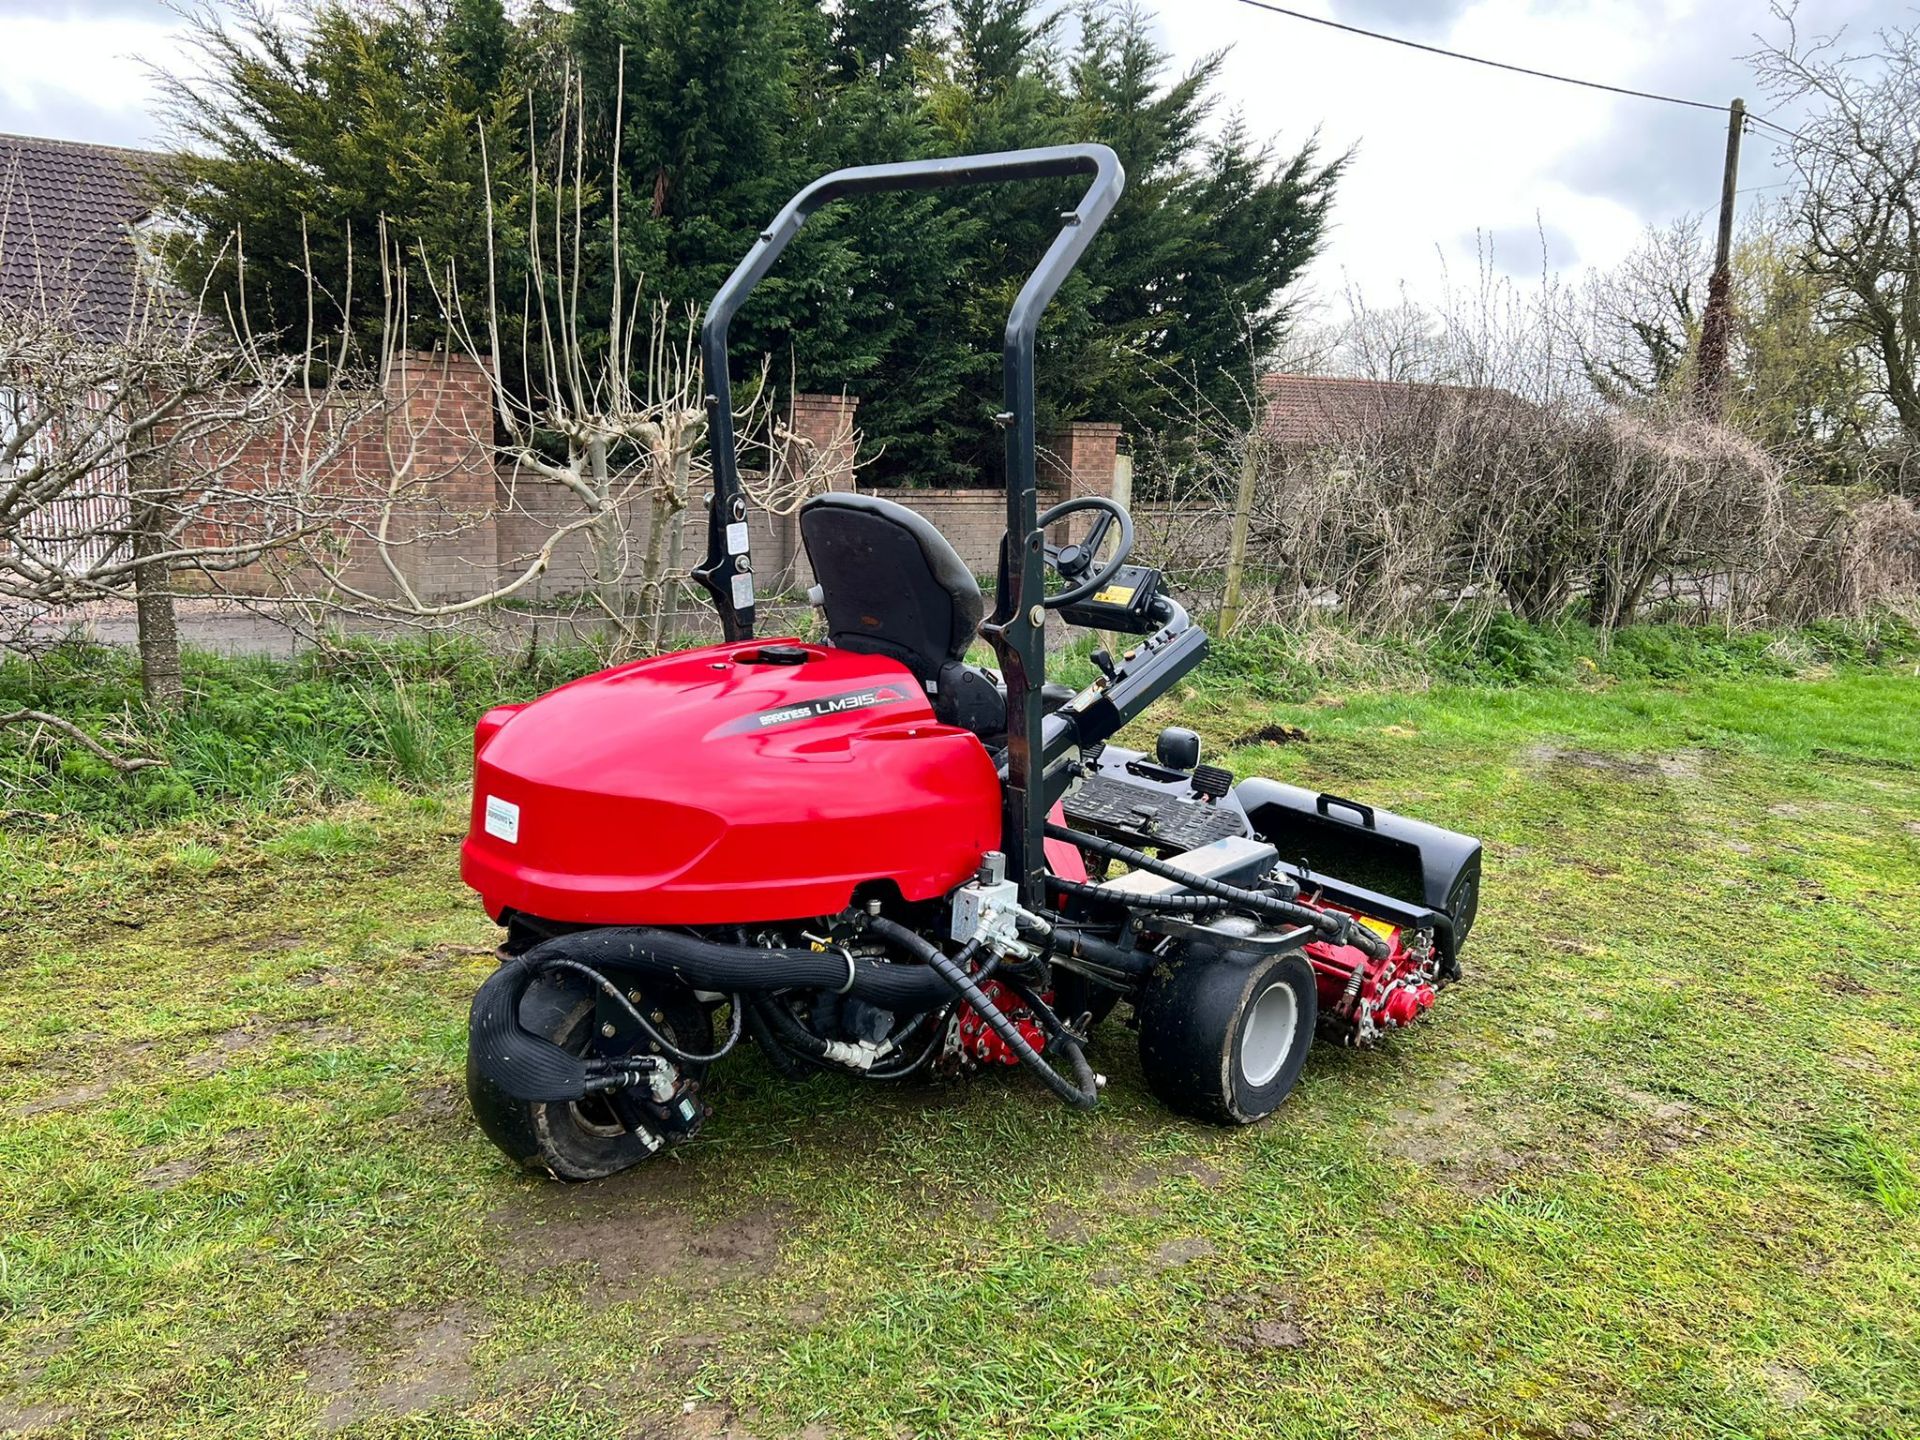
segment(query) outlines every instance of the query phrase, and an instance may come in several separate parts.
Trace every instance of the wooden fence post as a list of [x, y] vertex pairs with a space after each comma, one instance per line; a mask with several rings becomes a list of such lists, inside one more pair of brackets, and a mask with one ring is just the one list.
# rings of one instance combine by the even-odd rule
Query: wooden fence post
[[1251, 510], [1258, 470], [1260, 439], [1257, 428], [1249, 429], [1239, 475], [1231, 530], [1230, 547], [1224, 592], [1218, 619], [1218, 629], [1223, 634], [1230, 632], [1236, 624], [1241, 606]]

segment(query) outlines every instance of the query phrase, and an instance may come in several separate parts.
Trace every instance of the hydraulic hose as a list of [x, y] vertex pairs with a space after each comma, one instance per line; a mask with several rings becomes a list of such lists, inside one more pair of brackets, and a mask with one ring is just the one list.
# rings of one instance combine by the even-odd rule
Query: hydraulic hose
[[1057, 876], [1048, 876], [1046, 884], [1068, 895], [1081, 897], [1127, 909], [1164, 913], [1207, 914], [1230, 908], [1227, 899], [1214, 895], [1126, 895], [1095, 884], [1076, 881]]
[[825, 1065], [828, 1053], [828, 1042], [807, 1029], [781, 1006], [766, 996], [754, 995], [749, 1002], [761, 1023], [776, 1041], [810, 1061]]
[[946, 1039], [946, 1025], [944, 1021], [935, 1025], [928, 1042], [915, 1059], [905, 1065], [885, 1070], [877, 1069], [868, 1072], [865, 1078], [871, 1081], [894, 1081], [907, 1079], [925, 1069]]
[[730, 997], [730, 1030], [727, 1038], [719, 1050], [704, 1055], [687, 1051], [679, 1047], [659, 1029], [628, 999], [627, 995], [600, 973], [583, 964], [562, 957], [544, 961], [543, 970], [562, 969], [580, 974], [620, 1006], [650, 1040], [672, 1058], [686, 1064], [705, 1065], [722, 1059], [736, 1046], [741, 1034], [743, 1018], [741, 997], [737, 994]]
[[793, 988], [847, 992], [897, 1013], [914, 1013], [946, 1002], [948, 987], [920, 965], [900, 965], [834, 950], [763, 948], [716, 941], [651, 927], [602, 927], [557, 937], [528, 950], [520, 959], [537, 965], [550, 958], [563, 958], [597, 968], [610, 967], [664, 976], [689, 988], [725, 992], [763, 992]]
[[[578, 1057], [519, 1024], [519, 1003], [543, 969], [579, 967], [605, 980], [606, 969], [661, 977], [691, 989], [717, 991], [736, 996], [736, 1008], [750, 996], [787, 988], [822, 989], [854, 994], [886, 1009], [909, 1014], [943, 1007], [951, 1002], [952, 983], [924, 964], [893, 964], [836, 951], [760, 948], [712, 941], [676, 932], [640, 927], [604, 927], [554, 936], [500, 965], [475, 994], [470, 1015], [470, 1063], [495, 1086], [516, 1099], [549, 1103], [578, 1100], [593, 1091], [626, 1082], [620, 1062]], [[924, 941], [907, 948], [920, 960]]]
[[[1075, 1082], [1062, 1077], [1028, 1042], [1012, 1021], [988, 998], [964, 968], [978, 948], [979, 941], [969, 942], [956, 961], [948, 959], [938, 948], [914, 932], [883, 917], [871, 917], [866, 924], [869, 931], [917, 955], [966, 1002], [971, 1005], [1024, 1065], [1033, 1070], [1061, 1099], [1078, 1109], [1092, 1109], [1098, 1104], [1098, 1082], [1086, 1060], [1079, 1042], [1062, 1028], [1060, 1041], [1075, 1068]], [[1016, 991], [1020, 991], [1019, 981], [1009, 981]]]
[[[752, 1018], [757, 1020], [756, 1039], [764, 1034], [774, 1042], [798, 1054], [803, 1062], [844, 1073], [875, 1079], [895, 1078], [892, 1071], [878, 1066], [864, 1071], [834, 1059], [831, 1043], [802, 1024], [775, 997], [758, 995], [751, 998]], [[922, 1029], [943, 1012], [925, 1011], [908, 1023], [893, 1040], [895, 1052], [903, 1050], [906, 1043], [916, 1038]]]
[[1174, 882], [1205, 895], [1214, 896], [1266, 918], [1312, 927], [1337, 942], [1356, 946], [1376, 961], [1390, 954], [1387, 942], [1343, 913], [1318, 910], [1184, 870], [1124, 844], [1047, 823], [1045, 834]]

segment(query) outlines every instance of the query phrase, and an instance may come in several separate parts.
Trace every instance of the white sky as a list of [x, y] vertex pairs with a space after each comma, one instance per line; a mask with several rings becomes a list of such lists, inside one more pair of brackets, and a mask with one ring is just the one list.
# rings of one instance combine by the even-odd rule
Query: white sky
[[[1617, 261], [1647, 225], [1716, 206], [1725, 126], [1721, 115], [1592, 92], [1430, 56], [1274, 15], [1231, 0], [1152, 0], [1166, 47], [1182, 67], [1214, 49], [1232, 47], [1217, 86], [1221, 105], [1240, 108], [1254, 131], [1290, 148], [1318, 128], [1327, 153], [1358, 147], [1336, 200], [1334, 235], [1310, 279], [1321, 296], [1336, 296], [1349, 281], [1380, 303], [1404, 283], [1416, 297], [1434, 298], [1446, 282], [1473, 283], [1479, 235], [1490, 237], [1497, 266], [1523, 278], [1541, 272], [1541, 232], [1552, 267], [1569, 271]], [[1761, 102], [1742, 56], [1783, 30], [1766, 0], [1286, 0], [1290, 7], [1496, 59], [1718, 103], [1737, 95]], [[178, 17], [159, 0], [0, 0], [0, 130], [118, 144], [155, 145], [163, 139], [148, 65], [178, 64]], [[1803, 34], [1847, 26], [1852, 34], [1916, 15], [1908, 0], [1803, 0], [1798, 17]], [[1764, 131], [1747, 137], [1742, 188], [1778, 181]], [[1742, 204], [1763, 203], [1774, 191], [1748, 187]]]
[[[1352, 282], [1375, 303], [1389, 302], [1402, 284], [1418, 299], [1476, 281], [1483, 237], [1499, 270], [1523, 278], [1541, 274], [1543, 245], [1549, 268], [1568, 272], [1617, 262], [1650, 224], [1718, 208], [1726, 115], [1606, 94], [1437, 57], [1262, 11], [1234, 0], [1173, 0], [1160, 8], [1162, 39], [1183, 67], [1216, 49], [1231, 47], [1218, 86], [1254, 130], [1290, 149], [1317, 128], [1326, 152], [1357, 151], [1335, 197], [1335, 232], [1309, 280], [1324, 299]], [[1625, 87], [1723, 104], [1740, 95], [1761, 114], [1770, 110], [1743, 56], [1787, 33], [1766, 0], [1286, 0], [1286, 7], [1492, 59]], [[1802, 0], [1797, 20], [1802, 36], [1840, 28], [1861, 39], [1877, 25], [1918, 18], [1908, 0]], [[1757, 129], [1745, 138], [1740, 176], [1742, 207], [1779, 195], [1772, 142]]]

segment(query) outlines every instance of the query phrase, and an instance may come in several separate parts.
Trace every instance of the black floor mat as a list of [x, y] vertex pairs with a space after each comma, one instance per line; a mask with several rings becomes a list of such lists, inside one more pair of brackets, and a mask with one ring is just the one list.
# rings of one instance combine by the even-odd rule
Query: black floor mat
[[1140, 848], [1172, 853], [1198, 848], [1220, 839], [1245, 833], [1244, 819], [1236, 812], [1192, 799], [1186, 799], [1105, 775], [1094, 775], [1068, 794], [1062, 804], [1070, 825]]

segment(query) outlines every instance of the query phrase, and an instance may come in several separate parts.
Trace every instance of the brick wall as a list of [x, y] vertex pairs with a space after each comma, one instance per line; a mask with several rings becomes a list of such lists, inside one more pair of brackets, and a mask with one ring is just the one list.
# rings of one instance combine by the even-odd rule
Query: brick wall
[[[944, 489], [888, 488], [872, 491], [914, 509], [940, 530], [977, 575], [990, 577], [996, 574], [1000, 541], [1006, 527], [1006, 501], [1003, 489]], [[1042, 511], [1068, 498], [1090, 494], [1111, 495], [1122, 427], [1110, 422], [1077, 422], [1037, 439], [1038, 506]], [[1084, 535], [1090, 517], [1078, 516], [1056, 528], [1055, 543], [1066, 539], [1061, 530]]]
[[[333, 396], [291, 416], [269, 432], [207, 441], [207, 448], [234, 447], [229, 474], [236, 488], [263, 496], [259, 502], [235, 501], [197, 527], [196, 544], [242, 543], [291, 523], [284, 498], [305, 489], [328, 514], [341, 517], [327, 538], [346, 584], [372, 594], [391, 597], [401, 588], [379, 558], [374, 533], [391, 501], [389, 556], [407, 586], [427, 604], [462, 599], [492, 587], [496, 563], [493, 470], [493, 418], [490, 383], [478, 365], [462, 355], [410, 353], [396, 357], [378, 395]], [[220, 589], [259, 595], [280, 587], [271, 570], [287, 560], [285, 551], [268, 563], [220, 575]]]
[[[301, 433], [335, 434], [339, 451], [318, 469], [316, 487], [353, 516], [336, 537], [349, 585], [389, 598], [399, 589], [368, 535], [394, 476], [402, 477], [391, 520], [391, 557], [418, 599], [433, 604], [469, 598], [522, 575], [554, 531], [584, 514], [579, 501], [560, 486], [499, 463], [493, 444], [494, 419], [489, 377], [468, 357], [417, 353], [398, 357], [381, 399], [350, 424], [309, 415], [280, 435], [249, 440], [240, 467], [271, 486], [294, 465]], [[855, 489], [852, 459], [859, 398], [846, 395], [795, 395], [784, 423], [787, 467], [833, 489]], [[977, 575], [992, 576], [1005, 523], [1005, 493], [996, 489], [888, 489], [878, 492], [920, 512], [945, 535]], [[1110, 494], [1120, 426], [1083, 421], [1041, 438], [1039, 471], [1042, 509], [1070, 495]], [[812, 581], [794, 512], [781, 516], [756, 503], [750, 507], [752, 558], [761, 595], [802, 592]], [[590, 587], [593, 573], [589, 538], [578, 530], [556, 544], [547, 567], [516, 594], [535, 601], [577, 594]], [[678, 538], [668, 543], [683, 573], [703, 558], [707, 547], [704, 491], [673, 520]], [[266, 591], [275, 581], [257, 567], [222, 577], [223, 587], [245, 593]], [[628, 515], [632, 573], [647, 542], [648, 516]]]

